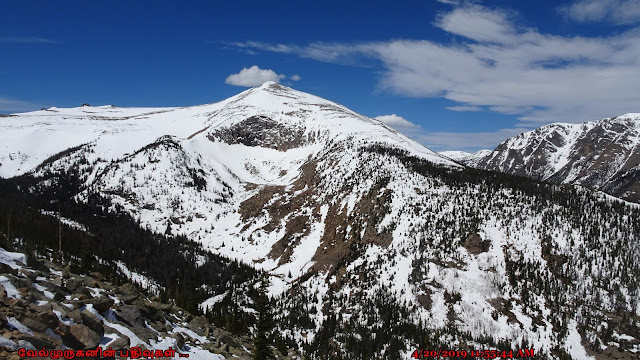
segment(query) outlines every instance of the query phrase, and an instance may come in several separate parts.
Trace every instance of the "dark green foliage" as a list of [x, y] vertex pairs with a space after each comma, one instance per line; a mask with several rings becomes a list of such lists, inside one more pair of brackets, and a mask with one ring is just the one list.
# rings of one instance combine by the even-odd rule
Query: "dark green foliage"
[[272, 339], [271, 333], [274, 325], [272, 316], [271, 307], [267, 293], [268, 279], [262, 277], [259, 292], [255, 300], [255, 308], [257, 316], [253, 343], [254, 347], [252, 354], [253, 359], [260, 360], [275, 359], [271, 349]]
[[[267, 299], [264, 286], [257, 290], [253, 285], [259, 274], [249, 267], [202, 251], [199, 245], [183, 236], [165, 237], [140, 228], [140, 224], [97, 193], [90, 195], [86, 204], [78, 204], [71, 200], [78, 191], [80, 173], [73, 166], [67, 173], [46, 173], [44, 178], [57, 184], [55, 191], [41, 187], [28, 177], [0, 181], [0, 227], [5, 227], [11, 212], [11, 233], [22, 240], [22, 249], [49, 257], [57, 242], [57, 218], [40, 214], [39, 209], [54, 210], [85, 225], [92, 235], [65, 227], [63, 231], [63, 256], [65, 260], [78, 262], [80, 268], [114, 273], [115, 261], [122, 261], [128, 267], [153, 279], [166, 289], [160, 294], [163, 299], [173, 299], [188, 310], [197, 311], [196, 305], [213, 294], [228, 293], [207, 315], [216, 325], [238, 334], [247, 334], [249, 328], [254, 327], [255, 358], [268, 359], [273, 344], [281, 353], [298, 346], [290, 334], [314, 333], [313, 340], [300, 342], [308, 359], [356, 359], [373, 358], [396, 359], [411, 346], [429, 349], [450, 348], [450, 344], [473, 341], [484, 348], [513, 349], [532, 346], [496, 340], [488, 334], [480, 337], [458, 331], [460, 322], [452, 311], [445, 327], [433, 330], [414, 318], [416, 304], [398, 303], [398, 296], [387, 286], [368, 291], [376, 282], [382, 261], [362, 264], [356, 280], [342, 279], [339, 285], [332, 285], [323, 297], [304, 287], [318, 275], [310, 272], [300, 277], [289, 292], [277, 299]], [[613, 339], [613, 327], [637, 330], [634, 320], [617, 323], [611, 321], [611, 313], [622, 319], [629, 315], [627, 293], [635, 300], [638, 294], [640, 210], [619, 202], [603, 201], [591, 193], [577, 187], [553, 185], [516, 176], [473, 169], [460, 170], [436, 165], [401, 150], [380, 146], [369, 146], [364, 155], [381, 166], [393, 162], [398, 168], [422, 175], [426, 188], [446, 188], [433, 204], [423, 201], [407, 211], [425, 222], [409, 230], [415, 242], [410, 280], [416, 289], [429, 290], [423, 282], [429, 262], [444, 267], [464, 266], [463, 259], [452, 255], [468, 235], [477, 232], [490, 216], [499, 217], [505, 224], [506, 237], [527, 219], [539, 217], [539, 227], [531, 231], [539, 236], [541, 258], [527, 258], [515, 248], [504, 247], [506, 278], [497, 288], [509, 288], [509, 294], [534, 321], [533, 326], [546, 326], [536, 315], [540, 295], [552, 315], [547, 317], [559, 340], [567, 336], [567, 322], [577, 319], [584, 340], [604, 344]], [[348, 250], [348, 254], [334, 265], [324, 280], [341, 273], [366, 251], [368, 245], [355, 239]], [[551, 231], [545, 229], [579, 233], [580, 246], [569, 242], [561, 247]], [[207, 182], [194, 169], [185, 185], [203, 189]], [[445, 293], [449, 308], [462, 300], [460, 294], [454, 291]], [[389, 180], [388, 174], [374, 174], [372, 180], [384, 186]], [[244, 301], [255, 308], [257, 319], [239, 306]], [[553, 358], [566, 358], [569, 354], [559, 348], [551, 350]], [[348, 296], [340, 289], [347, 284], [353, 290]], [[514, 304], [505, 301], [503, 310], [508, 313]], [[315, 322], [321, 316], [324, 320], [318, 329]], [[611, 303], [611, 308], [603, 309], [603, 303]], [[601, 296], [614, 301], [599, 301]], [[168, 139], [167, 146], [175, 146]]]
[[206, 252], [196, 243], [183, 236], [169, 237], [141, 228], [140, 224], [116, 207], [114, 211], [110, 203], [98, 194], [92, 194], [86, 204], [74, 202], [69, 195], [77, 193], [77, 173], [72, 170], [68, 173], [52, 175], [59, 185], [55, 190], [43, 189], [35, 193], [24, 192], [19, 189], [35, 188], [34, 180], [27, 176], [10, 179], [0, 179], [0, 209], [7, 209], [0, 213], [0, 224], [4, 224], [1, 237], [6, 238], [6, 224], [11, 213], [11, 237], [20, 240], [16, 244], [26, 251], [41, 257], [52, 259], [54, 255], [52, 251], [58, 247], [58, 221], [56, 217], [42, 214], [41, 210], [60, 211], [63, 217], [72, 219], [84, 225], [88, 232], [75, 229], [63, 224], [62, 237], [63, 262], [74, 262], [76, 270], [87, 271], [100, 271], [108, 279], [118, 279], [115, 262], [122, 262], [131, 270], [145, 275], [164, 288], [159, 295], [164, 300], [171, 299], [190, 312], [199, 313], [198, 304], [213, 295], [229, 291], [229, 295], [214, 307], [208, 315], [216, 326], [225, 327], [237, 334], [246, 334], [254, 322], [253, 316], [239, 309], [239, 301], [233, 301], [232, 296], [243, 299], [249, 299], [257, 295], [257, 291], [251, 286], [257, 276], [256, 270], [239, 262]]

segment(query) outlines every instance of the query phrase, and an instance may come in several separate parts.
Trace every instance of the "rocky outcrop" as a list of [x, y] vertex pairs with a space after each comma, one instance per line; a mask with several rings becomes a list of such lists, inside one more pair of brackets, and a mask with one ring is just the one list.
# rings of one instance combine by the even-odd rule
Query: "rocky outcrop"
[[304, 127], [286, 126], [268, 117], [259, 115], [257, 116], [252, 116], [228, 128], [223, 128], [216, 131], [209, 135], [209, 139], [213, 141], [218, 140], [231, 144], [241, 144], [253, 147], [257, 146], [284, 151], [304, 145]]
[[[100, 348], [125, 349], [134, 346], [150, 350], [167, 350], [170, 346], [178, 353], [190, 354], [191, 359], [205, 358], [214, 354], [236, 359], [250, 359], [251, 339], [247, 337], [235, 337], [223, 330], [214, 327], [205, 316], [195, 316], [173, 304], [162, 303], [140, 292], [136, 286], [130, 283], [117, 287], [103, 280], [99, 272], [87, 276], [72, 273], [69, 268], [65, 269], [47, 261], [39, 261], [32, 258], [29, 262], [31, 266], [17, 262], [7, 264], [0, 262], [0, 359], [21, 359], [17, 351], [21, 348], [34, 350], [51, 349], [93, 349]], [[20, 256], [0, 248], [0, 253]], [[291, 359], [297, 357], [281, 357]]]

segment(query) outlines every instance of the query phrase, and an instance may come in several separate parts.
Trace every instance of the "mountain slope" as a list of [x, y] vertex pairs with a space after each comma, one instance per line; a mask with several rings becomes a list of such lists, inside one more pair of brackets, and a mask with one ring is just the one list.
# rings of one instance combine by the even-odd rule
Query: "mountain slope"
[[600, 190], [621, 198], [636, 202], [640, 202], [640, 114], [626, 114], [621, 116], [580, 124], [551, 124], [516, 136], [500, 144], [493, 152], [460, 159], [463, 163], [473, 167], [510, 173], [558, 183], [573, 183]]
[[459, 163], [464, 164], [468, 166], [475, 167], [476, 162], [484, 157], [489, 155], [493, 151], [484, 149], [486, 150], [480, 150], [474, 153], [471, 153], [463, 151], [445, 151], [438, 153]]
[[[97, 121], [91, 136], [64, 144], [59, 154], [30, 152], [26, 158], [10, 157], [16, 150], [3, 151], [8, 176], [21, 174], [35, 184], [23, 189], [32, 195], [51, 191], [86, 204], [98, 196], [113, 211], [125, 211], [145, 228], [174, 236], [183, 234], [212, 252], [240, 260], [271, 275], [270, 295], [276, 296], [278, 331], [313, 359], [409, 358], [416, 348], [515, 349], [532, 346], [541, 358], [586, 358], [586, 351], [600, 351], [607, 357], [622, 349], [622, 355], [640, 351], [638, 288], [639, 250], [640, 209], [583, 189], [556, 186], [509, 175], [466, 168], [423, 147], [382, 124], [329, 101], [268, 82], [219, 103], [184, 109], [167, 109], [135, 118]], [[15, 131], [15, 123], [30, 124], [32, 133], [43, 126], [40, 112], [10, 117], [5, 131]], [[90, 119], [51, 117], [62, 134]]]
[[[223, 359], [227, 358], [250, 359], [253, 347], [246, 339], [234, 337], [209, 323], [203, 316], [195, 316], [174, 304], [162, 303], [139, 292], [138, 288], [130, 283], [118, 286], [105, 280], [100, 272], [83, 275], [72, 273], [69, 267], [64, 268], [50, 262], [40, 262], [23, 254], [10, 252], [0, 248], [0, 317], [4, 336], [0, 336], [0, 356], [4, 359], [20, 359], [37, 356], [39, 350], [47, 349], [43, 358], [63, 358], [62, 349], [75, 349], [74, 353], [80, 357], [83, 349], [94, 351], [99, 345], [107, 355], [108, 349], [114, 350], [114, 354], [126, 353], [133, 347], [148, 351], [157, 356], [156, 350], [170, 359], [186, 353], [190, 359]], [[102, 352], [96, 352], [99, 359]]]

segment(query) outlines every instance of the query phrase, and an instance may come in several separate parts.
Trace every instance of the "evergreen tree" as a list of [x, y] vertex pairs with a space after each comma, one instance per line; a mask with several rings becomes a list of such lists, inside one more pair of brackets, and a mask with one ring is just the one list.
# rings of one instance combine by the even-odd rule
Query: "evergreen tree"
[[268, 279], [264, 276], [261, 279], [259, 293], [255, 301], [255, 309], [257, 313], [256, 328], [254, 339], [254, 344], [253, 359], [259, 360], [274, 359], [270, 344], [271, 343], [269, 334], [273, 326], [269, 300], [267, 294]]

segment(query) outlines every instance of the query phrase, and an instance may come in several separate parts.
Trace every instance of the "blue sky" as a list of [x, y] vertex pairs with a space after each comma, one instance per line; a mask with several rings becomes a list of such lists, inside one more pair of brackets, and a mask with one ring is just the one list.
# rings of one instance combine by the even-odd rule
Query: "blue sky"
[[0, 113], [27, 111], [51, 106], [68, 107], [84, 104], [130, 106], [188, 106], [218, 101], [244, 90], [248, 86], [268, 79], [333, 100], [365, 115], [380, 118], [434, 150], [493, 148], [508, 136], [552, 122], [581, 122], [640, 110], [640, 0], [504, 1], [482, 1], [448, 0], [348, 2], [344, 1], [248, 1], [226, 2], [194, 1], [6, 1], [0, 2]]

